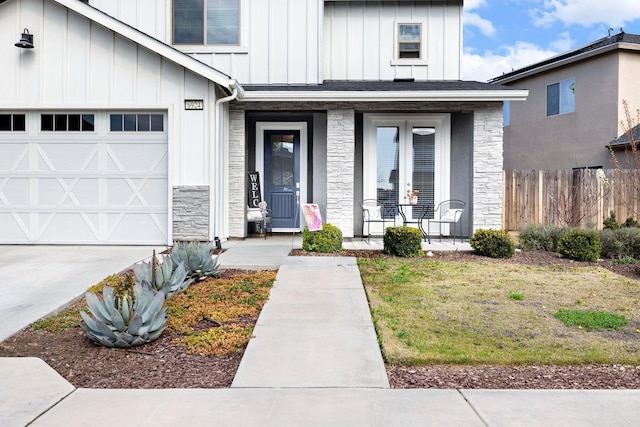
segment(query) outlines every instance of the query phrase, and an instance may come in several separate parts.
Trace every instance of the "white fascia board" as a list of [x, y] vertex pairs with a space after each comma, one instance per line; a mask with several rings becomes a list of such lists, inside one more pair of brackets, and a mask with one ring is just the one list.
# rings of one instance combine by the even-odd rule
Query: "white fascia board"
[[170, 46], [165, 44], [154, 38], [86, 4], [77, 0], [52, 0], [55, 2], [124, 37], [201, 76], [227, 89], [231, 89], [233, 85], [239, 86], [233, 79], [225, 74], [189, 56]]
[[494, 91], [425, 91], [421, 92], [411, 91], [398, 92], [390, 91], [356, 91], [352, 92], [330, 91], [245, 91], [244, 95], [240, 100], [244, 102], [250, 102], [285, 101], [289, 102], [302, 101], [325, 102], [384, 102], [449, 101], [461, 102], [478, 101], [525, 101], [529, 93], [529, 90], [508, 90], [502, 91], [496, 90]]

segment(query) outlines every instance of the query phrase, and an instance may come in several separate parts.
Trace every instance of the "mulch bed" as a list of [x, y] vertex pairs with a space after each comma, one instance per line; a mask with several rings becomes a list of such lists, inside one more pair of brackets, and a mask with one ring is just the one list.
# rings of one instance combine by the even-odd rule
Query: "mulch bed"
[[[93, 345], [78, 326], [56, 334], [40, 330], [36, 331], [29, 327], [0, 343], [0, 357], [32, 356], [41, 358], [76, 387], [91, 388], [221, 388], [230, 386], [243, 354], [224, 357], [190, 355], [171, 341], [176, 337], [166, 332], [159, 340], [131, 350], [109, 349]], [[395, 388], [571, 389], [640, 389], [640, 367], [611, 365], [563, 366], [438, 366], [420, 367], [386, 366], [392, 388]], [[513, 259], [497, 260], [478, 256], [467, 252], [438, 252], [429, 259], [464, 261], [496, 262], [533, 265], [599, 265], [636, 280], [640, 279], [640, 269], [635, 265], [618, 264], [608, 260], [590, 264], [570, 261], [545, 252], [518, 252]], [[381, 255], [379, 251], [342, 251], [341, 256], [373, 257]], [[295, 249], [290, 255], [306, 256], [311, 254]]]

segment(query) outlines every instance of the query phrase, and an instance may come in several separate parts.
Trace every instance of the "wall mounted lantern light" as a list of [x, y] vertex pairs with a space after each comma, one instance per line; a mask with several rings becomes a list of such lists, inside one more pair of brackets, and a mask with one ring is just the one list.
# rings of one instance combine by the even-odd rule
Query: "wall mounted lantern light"
[[15, 47], [30, 49], [34, 48], [33, 41], [33, 35], [29, 33], [28, 29], [25, 28], [22, 34], [21, 33], [21, 38], [19, 42], [15, 43]]

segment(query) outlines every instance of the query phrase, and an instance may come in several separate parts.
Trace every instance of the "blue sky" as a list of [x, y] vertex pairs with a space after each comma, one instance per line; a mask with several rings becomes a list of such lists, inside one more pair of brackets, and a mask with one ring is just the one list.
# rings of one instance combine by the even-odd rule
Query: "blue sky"
[[577, 48], [606, 36], [609, 28], [613, 28], [612, 34], [618, 34], [622, 26], [627, 33], [640, 34], [640, 0], [464, 0], [464, 44], [463, 79], [483, 81], [556, 55]]

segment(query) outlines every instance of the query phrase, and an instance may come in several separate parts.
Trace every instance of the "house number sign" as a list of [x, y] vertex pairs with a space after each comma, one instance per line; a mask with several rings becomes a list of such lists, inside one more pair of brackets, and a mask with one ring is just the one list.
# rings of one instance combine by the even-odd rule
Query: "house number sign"
[[204, 105], [203, 100], [195, 100], [191, 99], [193, 100], [185, 100], [185, 110], [203, 110]]

